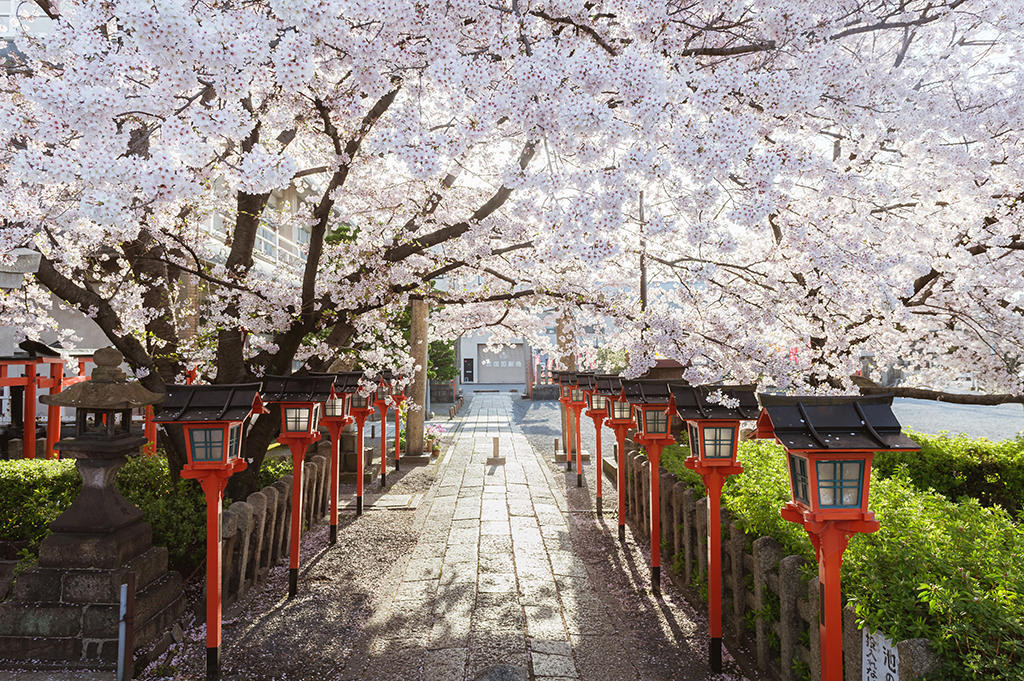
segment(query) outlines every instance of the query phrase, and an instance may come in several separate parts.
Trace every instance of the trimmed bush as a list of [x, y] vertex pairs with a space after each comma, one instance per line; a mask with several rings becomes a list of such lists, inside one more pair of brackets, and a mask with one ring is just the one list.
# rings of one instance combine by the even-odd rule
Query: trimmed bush
[[[904, 471], [887, 478], [872, 475], [870, 506], [882, 525], [878, 533], [854, 535], [844, 556], [843, 583], [847, 601], [855, 605], [859, 620], [874, 629], [880, 629], [895, 640], [920, 637], [931, 639], [948, 667], [936, 678], [979, 681], [993, 679], [1024, 680], [1024, 536], [1024, 531], [1003, 509], [986, 507], [973, 498], [952, 500], [934, 491], [921, 491]], [[744, 475], [730, 477], [723, 491], [723, 503], [748, 535], [774, 537], [789, 554], [803, 555], [814, 565], [815, 554], [802, 526], [783, 520], [778, 511], [791, 498], [783, 448], [770, 441], [741, 442], [739, 458], [745, 469]], [[680, 451], [669, 452], [670, 470], [678, 466]]]
[[935, 435], [907, 432], [922, 447], [921, 452], [887, 452], [876, 454], [872, 467], [883, 477], [891, 477], [902, 469], [915, 486], [921, 489], [932, 489], [952, 499], [971, 496], [986, 506], [1000, 506], [1019, 519], [1024, 508], [1024, 438], [994, 442], [984, 438], [973, 439], [961, 434], [953, 436], [946, 433]]
[[[204, 559], [205, 525], [205, 498], [197, 481], [181, 479], [173, 485], [165, 456], [131, 457], [118, 473], [116, 486], [124, 497], [143, 511], [145, 521], [153, 526], [153, 544], [167, 547], [171, 566], [188, 576]], [[26, 543], [21, 553], [24, 558], [36, 555], [41, 542], [49, 532], [48, 525], [68, 507], [78, 492], [81, 483], [73, 460], [21, 459], [0, 462], [0, 541]], [[260, 485], [265, 486], [292, 472], [291, 458], [277, 459], [267, 457], [260, 471]], [[225, 507], [231, 503], [232, 499], [225, 499]]]
[[25, 543], [27, 552], [36, 555], [40, 542], [49, 533], [48, 524], [57, 518], [70, 504], [77, 493], [81, 483], [73, 461], [65, 461], [30, 459], [0, 460], [0, 540], [10, 542]]

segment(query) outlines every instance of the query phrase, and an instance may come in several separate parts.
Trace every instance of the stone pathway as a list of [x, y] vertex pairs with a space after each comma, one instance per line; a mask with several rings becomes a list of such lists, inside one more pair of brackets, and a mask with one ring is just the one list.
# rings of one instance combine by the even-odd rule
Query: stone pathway
[[[469, 405], [470, 411], [430, 491], [423, 498], [412, 529], [418, 536], [414, 550], [393, 568], [376, 607], [342, 673], [342, 678], [404, 681], [543, 680], [697, 680], [709, 678], [703, 656], [708, 646], [701, 618], [667, 588], [664, 600], [649, 595], [645, 552], [630, 538], [624, 546], [615, 539], [615, 518], [607, 512], [602, 519], [592, 512], [595, 464], [588, 465], [587, 487], [578, 490], [575, 476], [533, 449], [513, 420], [510, 396], [477, 394]], [[614, 488], [605, 480], [605, 509], [614, 509]], [[496, 437], [504, 464], [488, 465]]]

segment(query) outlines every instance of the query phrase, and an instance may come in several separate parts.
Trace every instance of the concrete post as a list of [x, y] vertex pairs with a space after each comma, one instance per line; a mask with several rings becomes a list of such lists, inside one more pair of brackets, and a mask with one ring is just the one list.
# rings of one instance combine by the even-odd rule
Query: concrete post
[[415, 371], [409, 391], [410, 406], [406, 416], [406, 456], [423, 456], [424, 438], [424, 422], [427, 406], [427, 382], [428, 350], [427, 321], [428, 309], [425, 299], [412, 299], [410, 303], [411, 313], [410, 342], [412, 355], [415, 363], [419, 368]]

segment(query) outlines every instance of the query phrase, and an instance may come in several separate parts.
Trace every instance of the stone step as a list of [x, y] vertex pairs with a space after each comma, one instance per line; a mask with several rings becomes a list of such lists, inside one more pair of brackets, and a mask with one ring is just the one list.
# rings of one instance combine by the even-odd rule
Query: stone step
[[39, 568], [23, 572], [17, 578], [14, 588], [14, 598], [18, 600], [45, 603], [92, 604], [119, 603], [120, 585], [126, 581], [127, 572], [133, 571], [136, 576], [136, 590], [144, 589], [167, 570], [167, 551], [165, 547], [153, 547], [133, 560], [127, 566], [113, 570]]

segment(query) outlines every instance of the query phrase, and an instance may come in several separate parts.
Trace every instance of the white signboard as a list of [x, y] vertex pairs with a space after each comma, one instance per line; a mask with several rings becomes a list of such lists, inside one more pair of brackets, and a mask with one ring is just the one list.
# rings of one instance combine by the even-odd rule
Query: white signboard
[[898, 672], [899, 660], [896, 645], [880, 633], [870, 633], [868, 629], [863, 629], [862, 662], [862, 681], [898, 681]]

